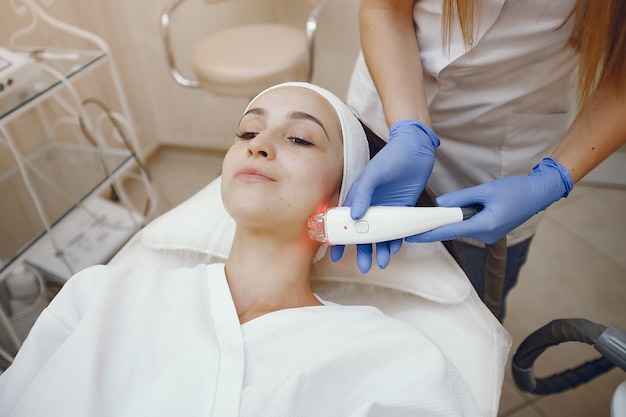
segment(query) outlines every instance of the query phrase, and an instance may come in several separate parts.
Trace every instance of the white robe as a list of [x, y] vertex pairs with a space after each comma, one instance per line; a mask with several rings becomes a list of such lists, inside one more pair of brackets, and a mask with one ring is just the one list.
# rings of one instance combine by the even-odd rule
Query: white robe
[[223, 263], [186, 269], [168, 270], [132, 266], [99, 266], [86, 269], [70, 279], [37, 321], [14, 362], [0, 378], [0, 416], [272, 416], [397, 416], [403, 415], [479, 416], [480, 412], [458, 371], [432, 341], [412, 325], [384, 315], [377, 308], [330, 305], [279, 310], [240, 325], [225, 276]]

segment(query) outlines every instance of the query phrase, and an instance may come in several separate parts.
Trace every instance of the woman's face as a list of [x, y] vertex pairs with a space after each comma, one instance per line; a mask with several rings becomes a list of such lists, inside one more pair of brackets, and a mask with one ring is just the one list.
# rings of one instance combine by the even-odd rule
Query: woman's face
[[238, 224], [261, 229], [302, 231], [309, 216], [323, 208], [337, 205], [343, 166], [343, 146], [339, 121], [333, 107], [322, 96], [308, 89], [297, 87], [282, 87], [268, 92], [257, 98], [251, 105], [240, 121], [234, 143], [225, 156], [222, 173], [222, 196], [225, 207]]

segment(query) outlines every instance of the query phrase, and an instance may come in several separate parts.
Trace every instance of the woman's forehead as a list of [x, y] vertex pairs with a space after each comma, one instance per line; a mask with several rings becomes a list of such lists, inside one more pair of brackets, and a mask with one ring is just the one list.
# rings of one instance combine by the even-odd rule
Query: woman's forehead
[[263, 102], [280, 100], [282, 98], [289, 98], [299, 102], [309, 102], [318, 103], [322, 105], [330, 105], [326, 99], [315, 91], [303, 87], [293, 86], [283, 86], [271, 89], [256, 97], [249, 107], [257, 104]]
[[323, 96], [311, 90], [305, 88], [293, 86], [287, 86], [270, 90], [258, 97], [248, 106], [248, 110], [256, 108], [262, 108], [266, 113], [277, 112], [291, 113], [296, 112], [303, 112], [309, 114], [319, 120], [325, 125], [326, 129], [332, 129], [341, 135], [341, 130], [338, 117], [334, 108]]

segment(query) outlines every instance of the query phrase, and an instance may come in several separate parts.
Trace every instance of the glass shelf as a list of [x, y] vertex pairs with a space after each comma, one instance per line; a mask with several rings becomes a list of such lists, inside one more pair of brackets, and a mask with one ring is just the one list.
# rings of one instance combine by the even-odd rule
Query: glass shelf
[[13, 46], [4, 48], [25, 58], [29, 61], [22, 66], [16, 76], [14, 83], [0, 93], [0, 122], [19, 110], [31, 104], [44, 95], [62, 84], [66, 80], [70, 80], [92, 66], [104, 60], [107, 55], [105, 51], [66, 49], [31, 46]]
[[[24, 270], [46, 272], [46, 281], [53, 275], [66, 275], [62, 267], [67, 266], [69, 271], [97, 263], [102, 263], [115, 247], [124, 243], [140, 228], [145, 215], [136, 214], [124, 188], [124, 178], [138, 165], [134, 154], [138, 151], [136, 134], [129, 115], [128, 106], [118, 73], [109, 57], [110, 50], [103, 38], [54, 18], [35, 1], [23, 1], [11, 5], [14, 13], [21, 16], [25, 9], [33, 18], [30, 25], [16, 29], [10, 39], [16, 42], [26, 39], [39, 39], [50, 30], [63, 35], [60, 39], [65, 45], [79, 45], [78, 48], [39, 46], [53, 40], [52, 36], [36, 46], [0, 45], [0, 191], [3, 195], [0, 199], [0, 374], [5, 361], [10, 363], [24, 336], [36, 317], [35, 310], [28, 320], [17, 323], [17, 318], [7, 306], [12, 307], [11, 288], [21, 288], [31, 282]], [[107, 97], [116, 101], [121, 111], [115, 112], [115, 119], [124, 129], [118, 129], [117, 123], [93, 123], [98, 110], [93, 108], [81, 115], [84, 119], [76, 120], [78, 108], [69, 108], [85, 105], [77, 101], [85, 96], [84, 85], [75, 82], [84, 75], [92, 75], [97, 83], [106, 80]], [[70, 140], [94, 142], [76, 133], [73, 122], [84, 122], [98, 140], [100, 146], [78, 145]], [[122, 147], [115, 135], [129, 140]], [[143, 182], [148, 186], [150, 179], [141, 171]], [[122, 201], [112, 202], [111, 195], [117, 195]], [[75, 100], [67, 100], [65, 92], [70, 92]], [[29, 140], [42, 137], [45, 141]], [[56, 106], [65, 111], [58, 113]], [[97, 68], [104, 71], [90, 72]]]
[[[47, 232], [40, 215], [48, 219], [51, 227], [55, 229], [77, 207], [89, 198], [103, 190], [121, 173], [133, 163], [134, 154], [128, 150], [111, 148], [99, 149], [89, 146], [55, 142], [49, 142], [24, 159], [24, 173], [15, 166], [0, 175], [0, 194], [8, 197], [0, 199], [0, 237], [0, 281], [11, 265], [24, 258], [26, 254]], [[39, 196], [40, 213], [31, 194]]]

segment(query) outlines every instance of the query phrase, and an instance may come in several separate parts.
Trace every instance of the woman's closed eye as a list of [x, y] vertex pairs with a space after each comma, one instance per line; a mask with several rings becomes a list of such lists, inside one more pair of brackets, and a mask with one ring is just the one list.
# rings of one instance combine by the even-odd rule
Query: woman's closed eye
[[[301, 137], [295, 136], [290, 136], [286, 138], [295, 145], [307, 147], [316, 145], [314, 143], [308, 140]], [[237, 131], [235, 134], [237, 138], [244, 140], [251, 140], [257, 137], [259, 133], [254, 131]]]
[[249, 131], [237, 131], [235, 134], [236, 137], [240, 139], [249, 140], [251, 140], [255, 138], [258, 134], [257, 132]]
[[301, 146], [314, 146], [314, 143], [302, 138], [293, 136], [288, 138], [290, 140], [296, 145]]

